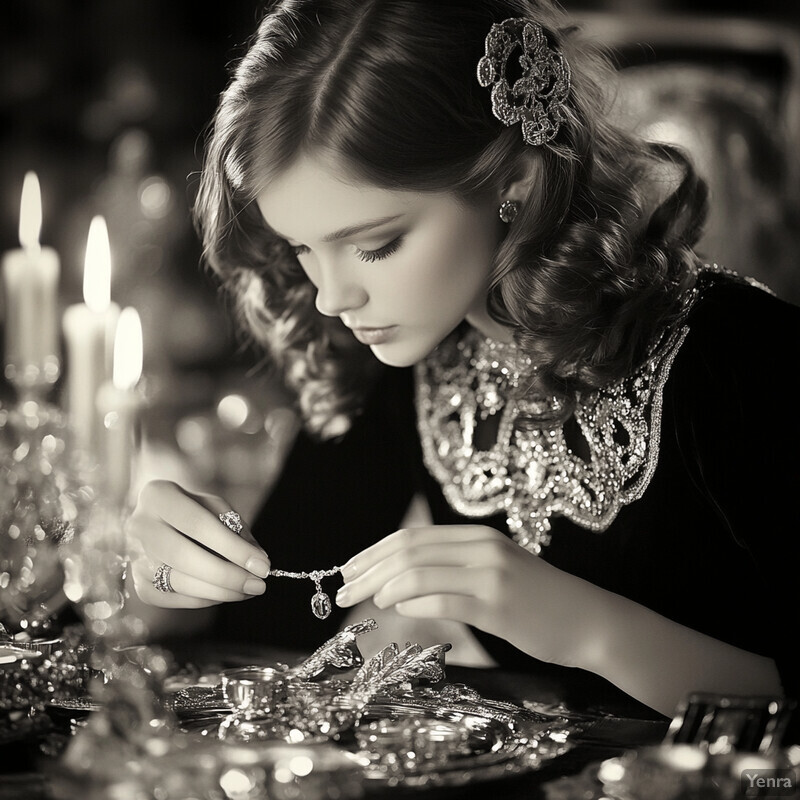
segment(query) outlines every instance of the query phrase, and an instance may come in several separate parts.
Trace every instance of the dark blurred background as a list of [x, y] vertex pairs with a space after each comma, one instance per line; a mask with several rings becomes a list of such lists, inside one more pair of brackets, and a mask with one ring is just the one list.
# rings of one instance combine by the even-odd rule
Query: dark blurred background
[[[252, 354], [240, 352], [212, 281], [200, 268], [200, 250], [188, 215], [202, 148], [202, 134], [226, 81], [228, 64], [238, 55], [260, 12], [254, 0], [230, 0], [205, 6], [183, 0], [5, 0], [0, 33], [0, 249], [16, 248], [20, 193], [26, 170], [38, 172], [44, 203], [43, 243], [56, 247], [61, 257], [63, 305], [80, 300], [84, 251], [90, 218], [99, 212], [107, 218], [113, 256], [112, 297], [121, 305], [135, 305], [142, 317], [145, 334], [145, 364], [152, 404], [165, 412], [154, 416], [153, 439], [194, 460], [195, 474], [201, 484], [225, 474], [227, 481], [252, 481], [257, 464], [242, 459], [235, 447], [252, 435], [272, 441], [281, 434], [271, 413], [285, 402], [279, 388], [247, 374]], [[608, 46], [623, 72], [617, 110], [624, 122], [651, 137], [685, 145], [711, 185], [714, 208], [701, 248], [703, 257], [764, 280], [780, 295], [800, 303], [800, 269], [797, 265], [800, 168], [800, 4], [794, 0], [762, 0], [758, 3], [675, 0], [567, 0], [564, 7]], [[202, 460], [209, 442], [230, 459]]]
[[99, 213], [107, 218], [113, 256], [113, 298], [121, 304], [137, 305], [149, 334], [148, 358], [182, 367], [222, 359], [228, 346], [226, 324], [204, 316], [215, 312], [206, 304], [209, 284], [198, 270], [199, 253], [187, 211], [199, 161], [202, 133], [226, 80], [226, 67], [256, 20], [256, 3], [229, 0], [201, 13], [197, 4], [151, 0], [10, 0], [3, 9], [0, 81], [0, 182], [0, 241], [4, 250], [16, 245], [20, 189], [25, 170], [35, 169], [41, 182], [44, 208], [42, 240], [60, 251], [64, 301], [80, 300], [84, 250], [91, 215]]

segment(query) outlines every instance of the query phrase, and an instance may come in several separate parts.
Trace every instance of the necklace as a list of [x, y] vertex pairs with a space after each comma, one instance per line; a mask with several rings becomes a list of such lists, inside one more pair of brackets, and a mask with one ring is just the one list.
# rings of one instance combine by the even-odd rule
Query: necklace
[[331, 600], [326, 592], [322, 591], [321, 582], [322, 578], [329, 577], [341, 571], [339, 565], [327, 570], [317, 570], [309, 572], [297, 572], [282, 570], [271, 569], [269, 575], [276, 577], [283, 577], [293, 579], [309, 579], [313, 581], [317, 590], [310, 601], [312, 611], [315, 616], [320, 619], [325, 619], [330, 615], [332, 608]]
[[[426, 467], [440, 484], [448, 504], [462, 516], [481, 518], [504, 512], [512, 539], [537, 556], [550, 542], [551, 518], [561, 516], [596, 533], [607, 529], [622, 507], [642, 496], [655, 470], [659, 447], [662, 394], [673, 361], [689, 330], [684, 321], [698, 293], [690, 290], [679, 322], [664, 331], [642, 366], [622, 380], [576, 399], [574, 426], [582, 447], [569, 440], [560, 421], [532, 429], [515, 425], [522, 409], [512, 398], [525, 364], [512, 346], [486, 340], [473, 328], [459, 339], [449, 338], [415, 367], [417, 419]], [[496, 415], [498, 420], [495, 443], [486, 450], [477, 446], [474, 435], [480, 421]], [[538, 414], [558, 411], [557, 398], [543, 398], [530, 407]]]
[[[329, 596], [322, 591], [321, 580], [340, 572], [342, 567], [336, 566], [327, 570], [316, 570], [309, 572], [301, 572], [271, 569], [268, 575], [274, 577], [284, 577], [292, 579], [310, 579], [315, 583], [316, 591], [311, 600], [311, 610], [318, 619], [324, 619], [328, 617], [333, 609]], [[237, 535], [241, 534], [243, 527], [240, 515], [232, 509], [218, 515], [219, 519], [223, 524]]]

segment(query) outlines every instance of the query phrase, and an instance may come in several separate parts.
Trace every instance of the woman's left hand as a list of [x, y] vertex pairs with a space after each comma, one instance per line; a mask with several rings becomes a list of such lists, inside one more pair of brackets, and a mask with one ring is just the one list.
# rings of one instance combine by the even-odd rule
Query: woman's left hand
[[597, 587], [556, 568], [525, 550], [500, 532], [486, 526], [467, 525], [463, 526], [431, 526], [401, 530], [392, 534], [350, 559], [341, 570], [346, 583], [337, 595], [336, 603], [347, 608], [371, 597], [379, 608], [393, 607], [400, 615], [418, 618], [442, 618], [460, 621], [502, 638], [536, 658], [571, 666], [580, 666], [584, 659], [584, 650], [597, 632], [586, 631], [587, 605], [593, 603]]

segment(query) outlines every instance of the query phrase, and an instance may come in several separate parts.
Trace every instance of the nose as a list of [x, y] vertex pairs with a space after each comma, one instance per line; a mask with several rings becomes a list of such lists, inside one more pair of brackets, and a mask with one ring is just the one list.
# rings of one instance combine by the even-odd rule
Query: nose
[[332, 268], [321, 266], [316, 280], [317, 293], [315, 302], [317, 310], [325, 316], [336, 317], [347, 311], [360, 308], [367, 302], [368, 296], [364, 288], [354, 277], [347, 274], [342, 267]]

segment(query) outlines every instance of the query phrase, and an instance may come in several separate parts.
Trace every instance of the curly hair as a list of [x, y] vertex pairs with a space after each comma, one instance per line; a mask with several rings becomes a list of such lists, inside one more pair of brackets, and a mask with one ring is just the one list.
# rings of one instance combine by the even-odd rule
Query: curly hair
[[[325, 317], [314, 308], [315, 291], [287, 243], [268, 230], [253, 200], [270, 180], [288, 168], [302, 151], [331, 156], [358, 179], [381, 188], [449, 192], [469, 203], [490, 196], [513, 180], [528, 159], [539, 159], [538, 178], [489, 266], [489, 314], [512, 330], [516, 342], [534, 367], [521, 392], [562, 396], [567, 411], [578, 392], [589, 391], [623, 376], [644, 359], [649, 345], [677, 311], [679, 298], [695, 279], [695, 245], [706, 213], [706, 188], [686, 157], [673, 147], [645, 142], [617, 128], [607, 116], [615, 68], [549, 0], [283, 0], [270, 6], [233, 73], [211, 124], [194, 213], [203, 240], [205, 260], [231, 292], [244, 330], [268, 352], [296, 393], [308, 430], [324, 438], [343, 433], [363, 403], [378, 362], [337, 319]], [[551, 45], [563, 51], [572, 69], [572, 83], [564, 120], [555, 139], [535, 149], [524, 143], [517, 125], [506, 128], [492, 113], [489, 92], [479, 86], [474, 74], [491, 24], [517, 16], [541, 24]]]

